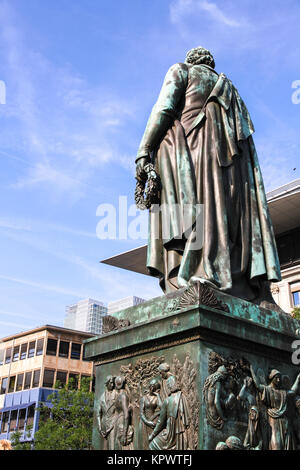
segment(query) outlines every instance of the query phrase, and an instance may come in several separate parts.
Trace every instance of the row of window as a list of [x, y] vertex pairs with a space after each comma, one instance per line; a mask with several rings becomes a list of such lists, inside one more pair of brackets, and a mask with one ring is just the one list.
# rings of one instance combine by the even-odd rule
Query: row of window
[[13, 410], [1, 413], [0, 416], [0, 425], [1, 433], [13, 432], [18, 431], [24, 431], [25, 427], [33, 426], [34, 421], [35, 405], [31, 405], [31, 406], [17, 410]]
[[295, 307], [299, 307], [300, 305], [300, 290], [298, 291], [292, 292], [293, 299], [293, 303]]
[[[21, 360], [38, 356], [43, 355], [44, 351], [44, 339], [38, 339], [38, 340], [27, 343], [22, 344], [14, 347], [9, 347], [4, 350], [0, 350], [0, 365], [7, 364]], [[54, 356], [58, 355], [60, 357], [65, 358], [69, 358], [73, 359], [80, 360], [81, 356], [82, 344], [48, 338], [46, 350], [46, 355]]]
[[[68, 383], [72, 388], [78, 388], [79, 382], [79, 374], [69, 372], [50, 369], [44, 369], [43, 379], [40, 386], [40, 383], [41, 369], [36, 370], [22, 373], [8, 377], [3, 377], [1, 381], [0, 392], [1, 395], [8, 393], [11, 393], [38, 387], [41, 386], [47, 388], [53, 388], [57, 381], [62, 386]], [[82, 374], [81, 373], [81, 377], [90, 377], [90, 376]]]

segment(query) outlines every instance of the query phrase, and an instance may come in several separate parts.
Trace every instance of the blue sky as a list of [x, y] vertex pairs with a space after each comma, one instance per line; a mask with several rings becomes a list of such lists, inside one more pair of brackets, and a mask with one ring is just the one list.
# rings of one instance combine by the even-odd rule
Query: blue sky
[[300, 139], [299, 124], [300, 106], [292, 103], [292, 82], [300, 79], [299, 0], [221, 0], [116, 0], [112, 2], [101, 0], [0, 0], [0, 79], [6, 83], [6, 105], [0, 105], [0, 156], [1, 162], [0, 185], [1, 199], [0, 222], [0, 337], [45, 324], [63, 325], [65, 306], [85, 297], [91, 297], [107, 302], [129, 295], [137, 295], [148, 298], [161, 294], [155, 279], [99, 264], [100, 260], [142, 244], [146, 240], [100, 240], [96, 237], [97, 207], [103, 203], [118, 205], [118, 196], [127, 196], [129, 205], [133, 203], [134, 185], [134, 159], [149, 114], [159, 92], [165, 73], [172, 64], [183, 61], [187, 50], [200, 44], [214, 52], [217, 72], [223, 72], [232, 79], [247, 104], [256, 128], [255, 139], [267, 191], [300, 177]]

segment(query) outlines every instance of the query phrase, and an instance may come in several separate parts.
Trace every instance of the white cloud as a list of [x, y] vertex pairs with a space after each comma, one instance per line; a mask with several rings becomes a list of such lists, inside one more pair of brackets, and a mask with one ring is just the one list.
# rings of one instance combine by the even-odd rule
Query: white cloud
[[176, 0], [171, 4], [170, 9], [170, 18], [172, 23], [181, 23], [188, 16], [196, 14], [202, 11], [207, 12], [213, 20], [218, 22], [228, 27], [237, 28], [245, 24], [241, 19], [238, 20], [224, 13], [224, 11], [218, 6], [214, 3], [210, 2], [206, 0], [201, 1], [197, 0]]
[[35, 289], [49, 291], [58, 294], [70, 296], [77, 298], [84, 298], [88, 296], [86, 292], [81, 292], [77, 290], [74, 290], [55, 285], [51, 284], [38, 282], [26, 279], [18, 278], [19, 277], [8, 276], [4, 274], [0, 274], [0, 279], [6, 281], [23, 285], [34, 288]]
[[[116, 165], [122, 165], [119, 158], [121, 144], [123, 154], [128, 141], [125, 130], [128, 120], [136, 120], [136, 105], [133, 99], [129, 102], [122, 96], [96, 85], [91, 86], [86, 79], [73, 70], [69, 64], [59, 67], [27, 45], [23, 30], [22, 23], [9, 2], [1, 2], [0, 7], [0, 29], [4, 46], [3, 50], [6, 62], [6, 72], [11, 91], [9, 103], [6, 107], [8, 114], [2, 113], [2, 118], [14, 117], [16, 134], [13, 141], [9, 129], [0, 136], [0, 144], [8, 140], [11, 154], [17, 148], [27, 158], [18, 160], [30, 168], [11, 186], [15, 189], [36, 188], [49, 191], [51, 195], [61, 197], [66, 194], [77, 199], [85, 196], [90, 187], [88, 183], [94, 175], [95, 168], [100, 168], [112, 162]], [[120, 144], [119, 139], [125, 143]]]

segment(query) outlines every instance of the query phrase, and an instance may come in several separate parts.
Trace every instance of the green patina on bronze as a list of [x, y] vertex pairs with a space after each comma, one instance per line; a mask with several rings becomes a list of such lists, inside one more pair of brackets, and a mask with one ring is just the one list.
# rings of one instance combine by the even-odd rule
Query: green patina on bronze
[[[287, 315], [265, 309], [253, 304], [213, 290], [213, 296], [209, 298], [214, 307], [196, 301], [192, 290], [189, 288], [180, 290], [118, 313], [120, 319], [130, 319], [132, 325], [85, 341], [85, 358], [94, 361], [96, 366], [96, 390], [94, 436], [93, 440], [95, 448], [102, 449], [108, 444], [109, 440], [102, 439], [98, 429], [97, 419], [107, 376], [119, 376], [124, 368], [129, 372], [139, 364], [138, 370], [143, 370], [141, 362], [147, 363], [144, 370], [147, 376], [147, 364], [156, 358], [171, 364], [177, 356], [183, 365], [188, 354], [195, 370], [194, 399], [200, 403], [197, 415], [197, 443], [197, 449], [214, 449], [218, 443], [233, 435], [243, 440], [247, 432], [247, 420], [245, 415], [242, 422], [228, 411], [229, 415], [220, 428], [207, 422], [208, 404], [201, 400], [205, 381], [209, 374], [209, 359], [211, 354], [218, 354], [225, 358], [233, 358], [237, 365], [242, 360], [250, 363], [255, 371], [262, 369], [267, 377], [271, 369], [280, 370], [282, 374], [289, 376], [292, 383], [296, 380], [299, 367], [292, 364], [292, 344], [298, 337], [300, 322]], [[130, 420], [134, 434], [130, 445], [131, 449], [146, 449], [151, 430], [141, 426], [140, 406], [145, 406], [133, 400], [132, 393], [126, 390], [134, 411]], [[164, 442], [159, 430], [166, 426], [169, 418], [165, 410], [169, 403], [165, 403], [160, 422], [156, 430], [158, 438], [153, 442], [152, 448], [156, 449]], [[155, 398], [146, 388], [144, 393], [140, 388], [140, 399], [144, 398], [147, 403]], [[232, 397], [236, 400], [237, 394], [241, 393], [244, 377], [239, 380], [239, 388]], [[175, 449], [180, 450], [183, 440], [176, 444], [168, 441], [165, 445], [173, 443]], [[144, 385], [150, 384], [150, 379], [162, 380], [156, 372]], [[180, 399], [180, 388], [172, 397]], [[228, 397], [223, 389], [225, 404]], [[248, 366], [246, 377], [251, 374]], [[170, 439], [175, 437], [170, 430]], [[218, 299], [219, 304], [214, 301], [214, 296]], [[187, 390], [183, 392], [186, 399]]]
[[[151, 155], [161, 182], [161, 206], [167, 205], [171, 213], [170, 219], [156, 209], [150, 210], [149, 236], [147, 266], [150, 274], [159, 278], [162, 289], [166, 292], [188, 285], [189, 280], [204, 279], [213, 283], [224, 292], [258, 303], [265, 301], [272, 302], [272, 297], [262, 283], [281, 280], [280, 267], [259, 164], [252, 136], [254, 128], [246, 107], [237, 90], [226, 76], [215, 71], [213, 58], [209, 52], [202, 48], [197, 48], [188, 54], [186, 62], [173, 65], [167, 73], [160, 94], [151, 114], [137, 154], [138, 176]], [[196, 236], [195, 224], [197, 219], [196, 204], [203, 204], [203, 248], [191, 248]], [[191, 205], [192, 217], [188, 227], [181, 211], [175, 211], [176, 204], [182, 208], [186, 205]], [[168, 237], [163, 237], [167, 231]]]
[[[154, 168], [148, 164], [148, 173], [160, 176], [161, 190], [160, 208], [167, 204], [171, 211], [171, 219], [156, 207], [150, 210], [149, 238], [147, 264], [150, 274], [159, 277], [165, 295], [117, 313], [104, 319], [106, 334], [85, 341], [85, 359], [94, 361], [96, 369], [95, 416], [93, 430], [94, 449], [125, 450], [140, 449], [175, 450], [216, 449], [220, 450], [269, 449], [283, 450], [300, 448], [300, 379], [299, 368], [292, 359], [294, 341], [300, 337], [300, 322], [281, 311], [272, 298], [268, 283], [280, 280], [280, 267], [259, 164], [252, 136], [254, 129], [248, 111], [237, 90], [225, 75], [216, 73], [212, 56], [206, 49], [196, 48], [188, 53], [186, 62], [176, 64], [169, 69], [157, 102], [150, 116], [137, 156], [138, 200], [143, 208], [149, 204], [142, 199], [147, 165], [151, 155]], [[203, 248], [194, 250], [192, 245], [196, 235], [197, 203], [204, 206]], [[182, 208], [189, 204], [192, 218], [189, 226], [176, 205]], [[166, 238], [164, 229], [170, 222], [170, 233]]]

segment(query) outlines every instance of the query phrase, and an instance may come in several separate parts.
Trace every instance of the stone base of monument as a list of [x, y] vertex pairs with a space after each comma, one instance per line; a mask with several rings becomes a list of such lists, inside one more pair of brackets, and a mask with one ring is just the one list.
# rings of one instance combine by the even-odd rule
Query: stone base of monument
[[128, 450], [173, 450], [256, 449], [287, 449], [300, 448], [300, 396], [298, 384], [299, 360], [296, 347], [300, 347], [299, 332], [300, 324], [289, 315], [261, 308], [251, 303], [229, 296], [200, 283], [194, 283], [187, 288], [122, 311], [105, 320], [105, 335], [86, 340], [84, 358], [94, 361], [96, 372], [95, 399], [95, 416], [93, 430], [93, 445], [95, 449]]

